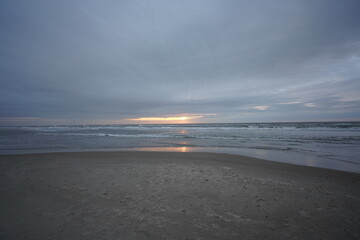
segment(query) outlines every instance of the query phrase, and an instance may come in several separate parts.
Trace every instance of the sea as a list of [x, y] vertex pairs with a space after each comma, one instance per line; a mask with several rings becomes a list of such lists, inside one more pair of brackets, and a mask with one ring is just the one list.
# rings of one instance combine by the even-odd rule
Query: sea
[[38, 126], [16, 127], [0, 127], [0, 154], [17, 154], [55, 152], [103, 151], [165, 151], [188, 152], [213, 152], [244, 155], [274, 161], [354, 172], [360, 172], [360, 122], [303, 122], [295, 123], [239, 123], [183, 124], [129, 125], [87, 125], [65, 126]]

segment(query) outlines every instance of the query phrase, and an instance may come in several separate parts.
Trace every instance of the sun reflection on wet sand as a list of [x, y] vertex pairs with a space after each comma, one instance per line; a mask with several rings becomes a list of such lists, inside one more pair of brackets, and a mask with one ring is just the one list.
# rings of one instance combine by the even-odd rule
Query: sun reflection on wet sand
[[268, 154], [267, 153], [266, 151], [262, 150], [258, 150], [254, 153], [256, 153], [257, 157], [262, 159], [266, 159]]
[[181, 146], [181, 152], [187, 152], [187, 147], [183, 146], [182, 148]]
[[310, 156], [305, 159], [305, 160], [308, 166], [317, 166], [316, 162], [316, 158], [315, 160], [312, 156]]

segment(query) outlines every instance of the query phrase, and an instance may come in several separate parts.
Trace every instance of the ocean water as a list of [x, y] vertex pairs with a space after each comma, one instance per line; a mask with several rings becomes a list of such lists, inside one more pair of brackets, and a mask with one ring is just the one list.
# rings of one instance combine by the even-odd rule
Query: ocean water
[[58, 126], [0, 127], [0, 154], [37, 153], [42, 152], [116, 150], [174, 151], [186, 152], [191, 151], [219, 152], [223, 153], [240, 154], [270, 160], [310, 166], [314, 166], [356, 172], [360, 172], [360, 122], [318, 122], [316, 123], [244, 123], [166, 125], [94, 125]]

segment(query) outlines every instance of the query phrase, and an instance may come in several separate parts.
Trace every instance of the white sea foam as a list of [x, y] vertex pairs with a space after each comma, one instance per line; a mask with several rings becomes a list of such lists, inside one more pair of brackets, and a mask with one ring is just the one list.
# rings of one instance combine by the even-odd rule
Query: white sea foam
[[166, 125], [93, 125], [33, 127], [0, 127], [0, 152], [5, 149], [61, 149], [128, 148], [161, 147], [189, 146], [212, 149], [227, 149], [228, 152], [241, 150], [243, 153], [265, 158], [269, 158], [276, 152], [281, 152], [280, 156], [286, 156], [290, 161], [296, 155], [308, 159], [329, 159], [333, 165], [335, 161], [343, 163], [360, 161], [360, 122], [351, 122], [349, 123], [270, 123], [228, 124], [196, 124], [182, 125], [178, 124]]

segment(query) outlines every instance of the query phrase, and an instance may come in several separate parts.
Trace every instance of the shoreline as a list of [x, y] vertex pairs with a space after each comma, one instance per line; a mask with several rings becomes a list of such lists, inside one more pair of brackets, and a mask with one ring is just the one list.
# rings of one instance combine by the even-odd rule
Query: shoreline
[[270, 161], [243, 156], [227, 154], [192, 152], [94, 152], [52, 153], [17, 155], [0, 155], [0, 238], [5, 239], [163, 239], [323, 239], [355, 239], [360, 237], [359, 224], [360, 206], [360, 174]]
[[[3, 156], [23, 156], [30, 155], [53, 154], [62, 154], [93, 153], [113, 153], [130, 152], [139, 153], [143, 152], [166, 153], [193, 153], [216, 154], [222, 155], [220, 154], [228, 155], [240, 158], [249, 158], [257, 160], [266, 161], [283, 164], [287, 164], [297, 166], [302, 166], [312, 168], [322, 169], [350, 173], [360, 174], [360, 170], [357, 168], [352, 169], [348, 167], [337, 168], [336, 166], [326, 165], [320, 162], [308, 164], [310, 163], [301, 160], [293, 161], [276, 160], [274, 157], [270, 158], [265, 158], [257, 157], [256, 154], [242, 154], [237, 151], [230, 151], [224, 150], [222, 151], [218, 149], [224, 149], [226, 148], [221, 148], [191, 147], [143, 147], [139, 148], [107, 148], [85, 149], [81, 150], [77, 149], [65, 150], [62, 151], [58, 149], [52, 151], [40, 150], [42, 151], [34, 150], [35, 151], [24, 150], [24, 152], [10, 151], [6, 153], [0, 153], [0, 157]], [[356, 164], [354, 162], [350, 164]], [[330, 162], [332, 160], [327, 160]]]

